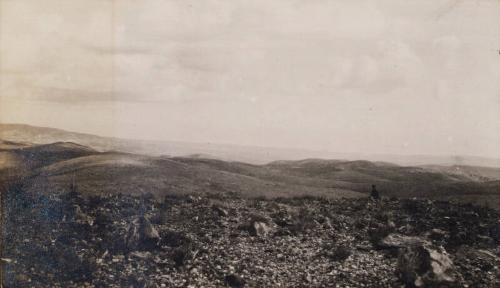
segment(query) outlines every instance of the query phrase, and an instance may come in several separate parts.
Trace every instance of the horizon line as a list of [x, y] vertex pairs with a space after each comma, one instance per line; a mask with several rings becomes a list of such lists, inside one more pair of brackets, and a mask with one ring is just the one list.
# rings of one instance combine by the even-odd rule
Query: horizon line
[[[9, 125], [28, 126], [34, 128], [40, 128], [58, 130], [64, 132], [84, 135], [88, 136], [120, 140], [142, 142], [189, 144], [225, 146], [229, 146], [245, 148], [271, 149], [276, 150], [292, 150], [306, 152], [324, 153], [344, 155], [373, 156], [413, 157], [438, 157], [461, 158], [459, 157], [468, 158], [481, 158], [491, 160], [496, 160], [500, 161], [500, 156], [489, 156], [465, 154], [439, 154], [417, 153], [408, 154], [392, 153], [384, 153], [378, 152], [374, 153], [362, 152], [342, 152], [307, 148], [291, 147], [267, 146], [238, 144], [234, 143], [214, 142], [185, 141], [183, 140], [168, 140], [154, 139], [138, 138], [120, 137], [70, 130], [61, 128], [46, 126], [42, 126], [24, 123], [11, 123], [0, 121], [0, 125]], [[342, 159], [324, 158], [316, 158], [313, 157], [309, 158], [304, 158], [304, 160], [309, 159], [340, 160]]]

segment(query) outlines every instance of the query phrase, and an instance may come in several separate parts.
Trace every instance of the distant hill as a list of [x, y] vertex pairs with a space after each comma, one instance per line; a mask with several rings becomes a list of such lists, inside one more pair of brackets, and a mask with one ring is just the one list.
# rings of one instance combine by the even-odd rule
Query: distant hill
[[430, 171], [438, 172], [443, 173], [461, 178], [466, 178], [472, 181], [491, 181], [500, 180], [500, 168], [488, 167], [473, 166], [455, 165], [450, 166], [436, 165], [427, 165], [421, 167]]
[[86, 156], [96, 153], [97, 151], [82, 145], [69, 142], [60, 142], [49, 144], [36, 145], [20, 144], [15, 144], [11, 141], [8, 146], [6, 144], [0, 152], [0, 170], [3, 168], [21, 166], [26, 169], [31, 169], [52, 164], [53, 163], [78, 157]]
[[237, 194], [247, 197], [290, 197], [310, 195], [334, 198], [345, 197], [363, 197], [370, 192], [371, 185], [376, 184], [383, 196], [408, 197], [425, 197], [437, 199], [454, 199], [491, 205], [500, 207], [500, 169], [478, 167], [460, 166], [460, 173], [453, 167], [436, 166], [416, 167], [402, 166], [384, 162], [309, 159], [294, 161], [277, 161], [262, 165], [251, 164], [235, 161], [201, 158], [203, 154], [186, 157], [154, 156], [112, 151], [102, 152], [86, 146], [70, 142], [59, 142], [48, 144], [35, 144], [31, 145], [2, 141], [4, 149], [0, 151], [0, 180], [15, 171], [24, 177], [23, 185], [25, 189], [34, 193], [61, 193], [68, 190], [71, 183], [76, 180], [79, 190], [85, 194], [98, 194], [119, 193], [136, 195], [150, 193], [159, 197], [172, 194]]
[[58, 142], [70, 142], [86, 146], [96, 150], [103, 151], [113, 150], [118, 147], [125, 149], [127, 147], [120, 147], [125, 143], [120, 143], [125, 140], [108, 137], [102, 137], [89, 134], [71, 132], [59, 129], [33, 126], [21, 124], [0, 124], [0, 140], [21, 143], [44, 144], [50, 144]]
[[314, 158], [356, 160], [367, 160], [373, 162], [389, 162], [404, 166], [438, 165], [451, 166], [451, 165], [493, 167], [500, 168], [500, 159], [470, 156], [403, 155], [379, 154], [347, 153], [340, 153], [325, 151], [317, 151], [302, 149], [246, 146], [211, 143], [198, 143], [167, 141], [153, 141], [122, 139], [109, 137], [102, 137], [89, 134], [71, 132], [59, 129], [32, 126], [21, 124], [0, 124], [0, 140], [22, 143], [47, 144], [58, 142], [71, 142], [80, 144], [102, 152], [107, 151], [118, 151], [137, 154], [145, 154], [153, 156], [167, 155], [174, 156], [182, 156], [191, 155], [197, 158], [210, 158], [228, 161], [237, 161], [255, 164], [263, 164], [280, 160], [297, 160]]
[[59, 129], [33, 126], [21, 124], [0, 124], [0, 139], [16, 142], [24, 142], [38, 144], [47, 144], [57, 142], [71, 142], [81, 144], [102, 152], [107, 151], [118, 151], [139, 154], [145, 154], [155, 156], [165, 155], [178, 156], [184, 156], [189, 155], [200, 158], [210, 158], [227, 160], [232, 161], [240, 161], [257, 164], [264, 164], [279, 159], [298, 159], [315, 156], [323, 155], [324, 152], [311, 151], [295, 149], [288, 149], [261, 147], [208, 143], [197, 143], [170, 141], [154, 141], [123, 139], [108, 137], [104, 137], [88, 134], [71, 132]]

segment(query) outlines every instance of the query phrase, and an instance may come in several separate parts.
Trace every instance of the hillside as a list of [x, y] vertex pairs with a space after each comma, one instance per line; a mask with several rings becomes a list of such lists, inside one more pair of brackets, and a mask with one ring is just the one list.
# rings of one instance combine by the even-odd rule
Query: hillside
[[76, 133], [54, 128], [32, 126], [21, 124], [0, 124], [0, 139], [11, 141], [11, 142], [41, 144], [49, 144], [59, 142], [71, 142], [80, 144], [86, 146], [108, 150], [112, 148], [114, 140], [113, 138], [101, 137], [89, 134], [81, 133]]
[[8, 150], [25, 147], [26, 146], [28, 146], [28, 144], [19, 142], [8, 141], [2, 140], [0, 138], [0, 151]]
[[449, 166], [435, 165], [427, 165], [422, 167], [427, 170], [440, 173], [444, 173], [458, 177], [462, 179], [464, 178], [468, 179], [472, 181], [491, 181], [500, 180], [500, 168], [488, 167], [473, 166], [453, 165]]
[[500, 183], [496, 180], [500, 175], [500, 169], [494, 168], [471, 166], [460, 166], [459, 174], [455, 166], [426, 166], [420, 167], [402, 166], [386, 163], [363, 161], [340, 161], [316, 160], [312, 159], [304, 161], [279, 161], [268, 165], [287, 175], [292, 175], [317, 181], [333, 187], [368, 193], [370, 183], [375, 184], [384, 195], [391, 197], [423, 197], [435, 199], [454, 200], [468, 202], [500, 208]]
[[95, 154], [97, 151], [81, 145], [69, 142], [60, 142], [49, 144], [38, 145], [18, 144], [14, 144], [14, 142], [9, 142], [9, 145], [4, 145], [0, 152], [0, 169], [13, 168], [34, 169], [52, 164], [58, 162], [84, 156]]
[[160, 198], [164, 195], [211, 194], [236, 194], [247, 197], [294, 197], [306, 195], [336, 198], [343, 197], [360, 197], [370, 192], [370, 186], [374, 183], [385, 197], [424, 197], [436, 199], [456, 199], [500, 208], [499, 182], [495, 180], [497, 169], [462, 166], [462, 171], [472, 171], [468, 173], [457, 173], [454, 168], [418, 167], [406, 167], [384, 162], [310, 159], [295, 161], [278, 161], [263, 165], [259, 165], [202, 158], [152, 156], [118, 152], [100, 152], [82, 145], [69, 142], [61, 142], [39, 145], [17, 144], [8, 141], [10, 148], [0, 151], [0, 171], [24, 171], [26, 189], [35, 193], [62, 193], [68, 190], [70, 184], [76, 181], [81, 192], [88, 195], [121, 193], [135, 195], [150, 193]]
[[[117, 152], [99, 152], [81, 145], [70, 143], [55, 143], [51, 144], [26, 146], [19, 148], [14, 148], [0, 152], [3, 160], [0, 170], [17, 170], [25, 176], [23, 184], [26, 190], [35, 193], [64, 193], [72, 182], [76, 182], [81, 192], [86, 195], [105, 194], [151, 194], [161, 197], [165, 195], [204, 194], [208, 193], [212, 194], [223, 193], [238, 194], [250, 197], [288, 197], [312, 194], [328, 197], [358, 197], [363, 195], [351, 190], [290, 181], [286, 179], [271, 179], [263, 176], [265, 167], [240, 163], [198, 159], [191, 159], [195, 162], [188, 163], [181, 158], [157, 157]], [[200, 163], [212, 161], [222, 164], [217, 167], [213, 165], [200, 165]], [[253, 174], [243, 169], [233, 168], [237, 166], [254, 168]]]
[[74, 178], [83, 194], [93, 194], [109, 193], [140, 194], [151, 193], [158, 196], [169, 194], [181, 195], [185, 194], [226, 193], [231, 193], [243, 195], [250, 197], [282, 197], [304, 195], [310, 193], [335, 197], [356, 197], [359, 193], [342, 189], [319, 188], [312, 192], [310, 187], [283, 182], [271, 181], [242, 174], [190, 165], [167, 158], [156, 158], [118, 153], [104, 153], [60, 162], [42, 168], [32, 181], [34, 190], [47, 190], [63, 192], [68, 188], [68, 185]]
[[[184, 158], [175, 157], [175, 160], [194, 166], [237, 173], [266, 180], [299, 185], [310, 187], [342, 189], [365, 193], [369, 193], [371, 184], [376, 184], [385, 196], [392, 197], [426, 197], [436, 199], [456, 199], [500, 208], [499, 183], [495, 179], [494, 169], [487, 168], [469, 167], [478, 173], [487, 172], [483, 177], [471, 177], [467, 175], [458, 175], [452, 171], [444, 169], [438, 170], [421, 167], [408, 167], [382, 162], [309, 159], [297, 161], [278, 161], [263, 165], [253, 165], [237, 162], [226, 162], [221, 160]], [[464, 165], [464, 170], [469, 168]]]

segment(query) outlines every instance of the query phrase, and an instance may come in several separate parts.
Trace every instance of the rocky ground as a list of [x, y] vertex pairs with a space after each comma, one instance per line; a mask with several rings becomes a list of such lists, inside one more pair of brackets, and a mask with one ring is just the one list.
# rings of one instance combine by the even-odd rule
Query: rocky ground
[[274, 199], [244, 199], [234, 196], [204, 196], [168, 197], [159, 201], [151, 197], [138, 197], [115, 195], [84, 198], [76, 192], [55, 196], [29, 196], [20, 192], [11, 194], [5, 201], [4, 248], [2, 257], [5, 287], [297, 287], [471, 287], [500, 287], [500, 229], [498, 212], [469, 205], [414, 199], [410, 200], [384, 199], [377, 201], [366, 199], [329, 200], [314, 198]]

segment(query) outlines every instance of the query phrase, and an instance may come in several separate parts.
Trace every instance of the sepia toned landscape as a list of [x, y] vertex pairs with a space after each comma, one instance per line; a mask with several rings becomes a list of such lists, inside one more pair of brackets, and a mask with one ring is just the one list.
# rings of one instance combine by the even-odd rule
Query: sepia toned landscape
[[496, 0], [140, 0], [0, 0], [0, 288], [37, 287], [83, 288], [228, 287], [234, 288], [301, 287], [500, 288], [500, 2]]
[[[249, 287], [391, 287], [421, 282], [424, 286], [434, 285], [495, 287], [498, 283], [498, 258], [500, 238], [499, 213], [500, 168], [455, 165], [401, 166], [389, 163], [360, 160], [327, 160], [315, 159], [276, 161], [261, 165], [219, 160], [207, 154], [186, 156], [155, 156], [110, 150], [102, 151], [67, 140], [126, 145], [127, 140], [109, 139], [57, 130], [4, 124], [0, 155], [4, 215], [3, 270], [5, 287], [210, 287], [214, 286]], [[369, 198], [371, 184], [376, 184], [383, 196], [380, 201]], [[421, 270], [414, 265], [432, 265]]]

